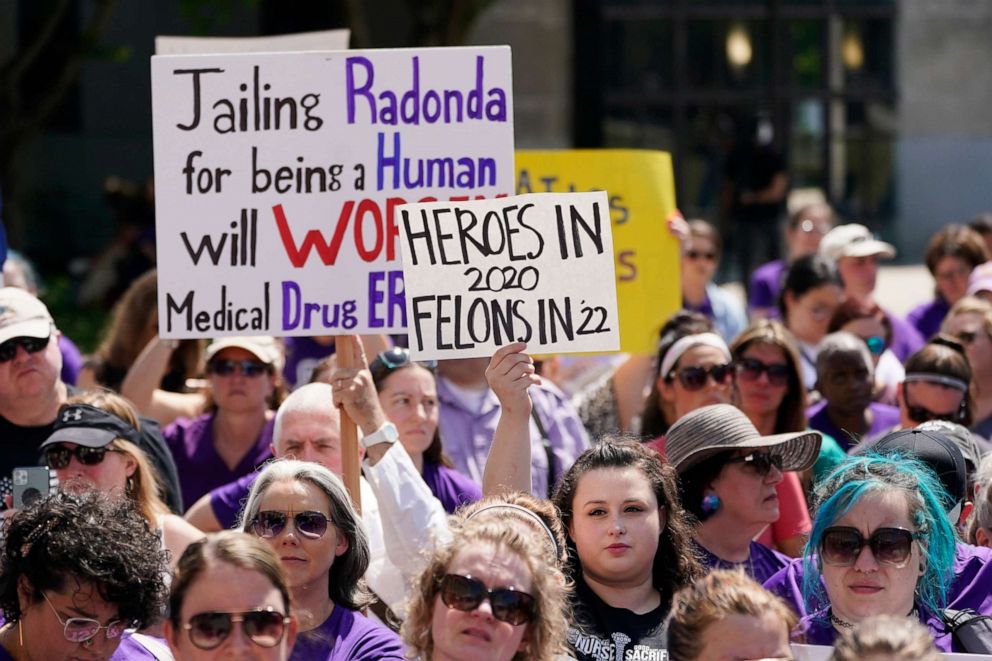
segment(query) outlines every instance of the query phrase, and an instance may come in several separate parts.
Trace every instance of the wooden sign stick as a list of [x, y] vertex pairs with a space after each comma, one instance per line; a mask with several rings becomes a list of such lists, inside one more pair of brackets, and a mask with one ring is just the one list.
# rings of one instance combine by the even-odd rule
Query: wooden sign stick
[[[361, 515], [360, 464], [357, 425], [348, 415], [344, 408], [340, 408], [340, 433], [342, 452], [342, 477], [344, 484], [352, 499], [356, 511]], [[359, 367], [355, 358], [354, 343], [360, 341], [358, 337], [353, 335], [335, 337], [336, 366], [344, 368], [354, 368]]]

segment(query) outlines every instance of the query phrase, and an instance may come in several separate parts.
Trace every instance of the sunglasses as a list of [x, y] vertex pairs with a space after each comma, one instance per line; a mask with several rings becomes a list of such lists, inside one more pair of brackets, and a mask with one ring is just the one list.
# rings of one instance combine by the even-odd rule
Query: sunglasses
[[220, 359], [210, 361], [207, 366], [207, 372], [222, 376], [231, 376], [236, 370], [246, 377], [256, 377], [269, 372], [270, 367], [265, 363], [246, 359], [244, 360]]
[[919, 538], [919, 534], [900, 528], [878, 528], [866, 539], [858, 529], [850, 527], [833, 527], [825, 529], [820, 545], [820, 556], [827, 564], [843, 567], [854, 566], [864, 546], [869, 547], [876, 562], [897, 568], [905, 566], [911, 554], [913, 540]]
[[962, 400], [955, 410], [948, 412], [940, 413], [934, 412], [923, 406], [911, 404], [907, 384], [904, 383], [902, 391], [904, 403], [906, 407], [908, 416], [914, 423], [921, 424], [933, 420], [942, 420], [952, 422], [959, 423], [964, 419], [966, 412], [967, 396], [962, 392]]
[[228, 637], [232, 631], [235, 623], [240, 623], [245, 635], [256, 645], [269, 649], [279, 644], [283, 637], [286, 626], [290, 621], [289, 617], [270, 607], [266, 609], [239, 613], [217, 612], [204, 612], [195, 615], [182, 627], [188, 632], [191, 643], [202, 650], [212, 650], [221, 645]]
[[45, 593], [41, 593], [58, 620], [63, 626], [63, 635], [67, 641], [75, 643], [83, 643], [95, 637], [101, 629], [105, 629], [107, 638], [112, 639], [119, 638], [127, 628], [127, 623], [115, 620], [106, 625], [101, 625], [99, 621], [89, 618], [73, 617], [63, 620]]
[[752, 453], [747, 455], [732, 458], [727, 460], [726, 463], [743, 463], [750, 467], [758, 474], [762, 476], [768, 475], [773, 466], [781, 472], [783, 469], [784, 461], [783, 456], [779, 454], [763, 453]]
[[107, 453], [121, 451], [107, 446], [95, 448], [78, 445], [73, 448], [63, 445], [54, 445], [44, 448], [44, 459], [47, 466], [53, 469], [63, 469], [69, 466], [72, 457], [75, 456], [79, 463], [85, 466], [94, 466], [102, 463]]
[[759, 360], [751, 358], [745, 358], [738, 360], [735, 366], [738, 377], [745, 381], [750, 382], [758, 381], [762, 373], [766, 373], [770, 383], [775, 386], [784, 386], [788, 384], [790, 373], [789, 367], [783, 363], [766, 364]]
[[258, 512], [251, 524], [252, 529], [258, 537], [269, 539], [279, 536], [286, 527], [288, 519], [292, 518], [295, 529], [302, 536], [312, 539], [318, 539], [324, 535], [328, 526], [328, 517], [321, 512], [313, 511], [300, 512], [295, 514], [278, 511], [271, 511], [267, 510]]
[[32, 354], [40, 352], [48, 345], [50, 337], [41, 338], [27, 337], [16, 337], [0, 344], [0, 363], [7, 362], [15, 358], [18, 347], [22, 347], [27, 353]]
[[[974, 342], [977, 336], [977, 333], [972, 331], [973, 332], [959, 332], [955, 336], [960, 343], [965, 345], [969, 345]], [[0, 345], [0, 351], [4, 350], [3, 349], [3, 345]]]
[[[370, 366], [370, 370], [374, 373], [378, 370], [384, 372], [394, 370], [405, 366], [411, 363], [410, 350], [404, 347], [394, 347], [378, 354]], [[418, 361], [417, 364], [429, 370], [434, 371], [437, 366], [437, 361], [431, 360], [429, 361]]]
[[714, 252], [707, 252], [692, 250], [688, 250], [685, 254], [688, 259], [692, 260], [696, 260], [703, 259], [709, 261], [715, 261], [717, 258], [717, 254]]
[[873, 356], [879, 356], [885, 351], [887, 343], [884, 337], [875, 335], [863, 339], [864, 340], [869, 350]]
[[488, 589], [483, 582], [468, 576], [448, 574], [442, 578], [440, 585], [440, 596], [445, 606], [469, 613], [476, 609], [488, 598], [493, 615], [498, 620], [517, 626], [529, 622], [535, 615], [535, 599], [529, 594], [509, 588], [500, 588]]
[[699, 391], [707, 384], [708, 377], [712, 377], [713, 381], [719, 385], [728, 383], [733, 374], [733, 364], [729, 364], [715, 365], [708, 368], [696, 366], [688, 366], [672, 372], [666, 379], [670, 382], [676, 375], [684, 388], [689, 391]]

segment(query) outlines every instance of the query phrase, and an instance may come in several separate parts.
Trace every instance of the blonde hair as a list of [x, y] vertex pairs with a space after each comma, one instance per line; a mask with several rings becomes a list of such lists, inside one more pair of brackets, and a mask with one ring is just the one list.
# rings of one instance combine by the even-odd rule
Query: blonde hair
[[[139, 512], [153, 527], [157, 526], [158, 516], [171, 513], [161, 496], [163, 486], [160, 476], [143, 449], [126, 439], [116, 438], [109, 445], [125, 454], [135, 462], [136, 468], [133, 474], [127, 478], [125, 493], [132, 501]], [[105, 389], [99, 389], [83, 392], [68, 399], [65, 405], [78, 404], [86, 404], [110, 413], [140, 431], [140, 421], [134, 406], [124, 397]]]
[[432, 625], [433, 613], [441, 582], [455, 556], [469, 547], [480, 545], [494, 546], [500, 554], [513, 554], [523, 560], [531, 576], [532, 586], [529, 593], [535, 598], [535, 616], [527, 625], [524, 649], [513, 656], [514, 661], [552, 661], [557, 655], [566, 653], [566, 637], [568, 626], [566, 592], [563, 575], [549, 562], [543, 545], [534, 543], [533, 534], [521, 532], [517, 526], [508, 526], [501, 522], [468, 522], [455, 531], [451, 543], [435, 551], [415, 584], [401, 632], [411, 658], [430, 658], [434, 648]]
[[966, 296], [955, 303], [947, 314], [941, 326], [941, 332], [950, 334], [948, 328], [951, 319], [959, 315], [972, 313], [983, 317], [983, 327], [986, 334], [992, 339], [992, 304], [982, 299], [972, 296]]
[[904, 661], [939, 661], [942, 657], [934, 647], [932, 638], [927, 628], [920, 623], [909, 618], [889, 615], [879, 615], [867, 619], [853, 628], [842, 631], [835, 644], [831, 661], [860, 661], [869, 655], [880, 654], [893, 655]]
[[668, 652], [672, 661], [692, 661], [699, 659], [704, 645], [705, 630], [713, 624], [731, 615], [741, 615], [759, 618], [770, 615], [782, 624], [788, 636], [798, 623], [798, 617], [784, 602], [744, 574], [742, 570], [715, 570], [677, 592], [674, 598], [668, 629]]
[[507, 524], [521, 524], [534, 533], [547, 548], [549, 555], [560, 569], [565, 563], [567, 550], [565, 532], [554, 506], [549, 500], [538, 498], [527, 492], [512, 492], [497, 496], [488, 496], [459, 508], [453, 517], [449, 518], [449, 525], [453, 529], [466, 524], [470, 521], [497, 521]]

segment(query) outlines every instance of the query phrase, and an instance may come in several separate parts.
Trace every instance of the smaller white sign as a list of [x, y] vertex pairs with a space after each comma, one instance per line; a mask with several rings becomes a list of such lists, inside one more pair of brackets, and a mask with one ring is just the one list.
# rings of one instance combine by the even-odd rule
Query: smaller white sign
[[490, 356], [498, 347], [517, 341], [527, 342], [530, 353], [606, 352], [619, 350], [619, 328], [610, 215], [606, 191], [586, 193], [536, 194], [473, 201], [406, 204], [398, 208], [410, 349], [415, 360]]

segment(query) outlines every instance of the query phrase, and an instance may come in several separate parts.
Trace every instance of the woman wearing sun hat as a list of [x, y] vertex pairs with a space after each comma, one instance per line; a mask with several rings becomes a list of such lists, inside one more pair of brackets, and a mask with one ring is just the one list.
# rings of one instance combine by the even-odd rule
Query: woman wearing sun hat
[[717, 404], [697, 409], [680, 418], [668, 432], [665, 454], [678, 473], [683, 507], [695, 520], [694, 541], [705, 564], [711, 568], [740, 568], [760, 583], [789, 563], [788, 557], [753, 541], [754, 537], [779, 518], [779, 504], [775, 486], [782, 480], [783, 471], [800, 471], [812, 465], [817, 458], [821, 441], [820, 433], [811, 431], [762, 436], [743, 412], [731, 405]]

